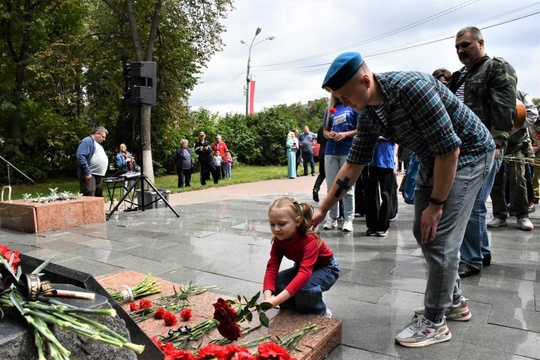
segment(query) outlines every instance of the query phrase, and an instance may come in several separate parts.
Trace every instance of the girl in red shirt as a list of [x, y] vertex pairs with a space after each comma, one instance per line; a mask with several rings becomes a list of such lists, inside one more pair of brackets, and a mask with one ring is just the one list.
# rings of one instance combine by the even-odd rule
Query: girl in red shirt
[[[319, 232], [311, 229], [311, 221], [313, 214], [313, 207], [309, 204], [302, 203], [289, 197], [282, 197], [272, 202], [268, 214], [271, 230], [273, 234], [272, 245], [263, 284], [264, 301], [268, 302], [274, 306], [280, 305], [280, 309], [293, 309], [302, 313], [311, 313], [331, 317], [331, 312], [326, 306], [322, 298], [322, 293], [330, 289], [339, 277], [339, 266], [333, 255], [333, 253], [319, 236]], [[295, 266], [279, 272], [280, 265], [283, 257], [293, 261]]]

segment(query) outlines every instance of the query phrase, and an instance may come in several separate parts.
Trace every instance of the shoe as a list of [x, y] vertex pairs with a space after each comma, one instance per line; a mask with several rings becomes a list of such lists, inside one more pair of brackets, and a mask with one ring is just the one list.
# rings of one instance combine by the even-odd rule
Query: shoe
[[[445, 310], [445, 317], [447, 320], [458, 321], [467, 321], [471, 319], [472, 315], [468, 307], [468, 299], [463, 296], [461, 296], [458, 304], [453, 305]], [[415, 309], [415, 316], [423, 316], [424, 310], [424, 306]]]
[[491, 221], [487, 223], [487, 227], [491, 228], [506, 227], [507, 225], [506, 219], [496, 218], [496, 217], [491, 220]]
[[319, 200], [318, 190], [313, 189], [312, 193], [313, 199], [315, 202], [319, 202], [320, 198]]
[[531, 222], [528, 218], [517, 218], [516, 221], [518, 225], [519, 225], [521, 230], [530, 231], [532, 231], [534, 228], [533, 224]]
[[326, 311], [324, 315], [324, 317], [328, 318], [332, 318], [332, 313], [328, 307], [327, 306]]
[[483, 267], [485, 267], [490, 266], [491, 262], [491, 254], [484, 254], [483, 257]]
[[458, 273], [461, 278], [467, 277], [478, 274], [480, 273], [480, 269], [476, 268], [473, 266], [465, 262], [460, 262], [459, 265], [458, 269]]
[[353, 230], [353, 226], [352, 221], [348, 220], [347, 220], [343, 222], [342, 231], [345, 232], [352, 232]]
[[326, 222], [323, 227], [323, 229], [327, 230], [331, 230], [335, 228], [337, 228], [338, 224], [337, 220], [329, 218]]
[[394, 222], [396, 220], [397, 216], [397, 214], [396, 214], [388, 220], [390, 221], [388, 222]]
[[377, 232], [376, 231], [371, 229], [367, 229], [365, 233], [366, 236], [376, 236]]
[[316, 174], [314, 173], [310, 174], [313, 176], [316, 176]]
[[436, 324], [421, 315], [416, 318], [403, 330], [395, 337], [396, 343], [406, 347], [423, 347], [450, 340], [452, 336], [447, 326], [446, 320], [443, 318], [440, 323]]
[[534, 203], [531, 203], [528, 208], [528, 213], [534, 213], [535, 211], [535, 207]]
[[354, 216], [355, 218], [360, 217], [364, 217], [364, 214], [359, 213], [355, 213]]
[[376, 232], [375, 236], [378, 237], [387, 237], [388, 233], [388, 230], [384, 230], [386, 231], [376, 231]]

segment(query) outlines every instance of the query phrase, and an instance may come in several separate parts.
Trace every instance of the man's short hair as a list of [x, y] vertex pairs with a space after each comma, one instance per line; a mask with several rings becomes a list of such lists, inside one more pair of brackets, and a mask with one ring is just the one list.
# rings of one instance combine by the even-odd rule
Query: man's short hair
[[104, 134], [108, 135], [108, 131], [105, 127], [101, 126], [99, 126], [95, 128], [94, 133], [94, 134], [101, 133], [106, 133]]
[[477, 41], [478, 41], [484, 38], [483, 37], [481, 30], [478, 28], [473, 26], [470, 26], [460, 29], [456, 35], [456, 37], [460, 37], [466, 35], [464, 34], [470, 33], [473, 38]]

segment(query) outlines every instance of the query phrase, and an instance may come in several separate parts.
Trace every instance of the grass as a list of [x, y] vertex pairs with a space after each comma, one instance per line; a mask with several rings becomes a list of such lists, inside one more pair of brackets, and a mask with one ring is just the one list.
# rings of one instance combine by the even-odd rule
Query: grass
[[[193, 174], [190, 188], [177, 189], [177, 175], [166, 175], [155, 178], [155, 186], [159, 189], [164, 189], [168, 190], [172, 193], [200, 190], [209, 187], [224, 187], [229, 185], [255, 182], [274, 179], [284, 178], [288, 175], [286, 166], [268, 166], [262, 167], [237, 165], [232, 168], [232, 179], [224, 180], [220, 180], [218, 184], [214, 185], [212, 179], [208, 181], [206, 186], [200, 185], [200, 173]], [[51, 188], [57, 188], [58, 192], [68, 191], [75, 194], [79, 193], [79, 181], [74, 177], [69, 179], [56, 179], [41, 183], [21, 184], [12, 185], [12, 192], [11, 196], [12, 200], [22, 199], [24, 194], [31, 194], [32, 198], [38, 197], [38, 194], [42, 196], [48, 196]], [[104, 188], [105, 201], [110, 201]], [[4, 190], [4, 200], [7, 200], [7, 190]]]

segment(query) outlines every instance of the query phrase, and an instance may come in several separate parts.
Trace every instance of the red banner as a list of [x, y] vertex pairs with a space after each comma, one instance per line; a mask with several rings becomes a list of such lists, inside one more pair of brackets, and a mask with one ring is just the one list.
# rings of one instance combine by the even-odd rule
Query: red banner
[[254, 101], [255, 85], [255, 81], [251, 80], [249, 84], [250, 84], [249, 95], [249, 115], [253, 115], [254, 113]]

